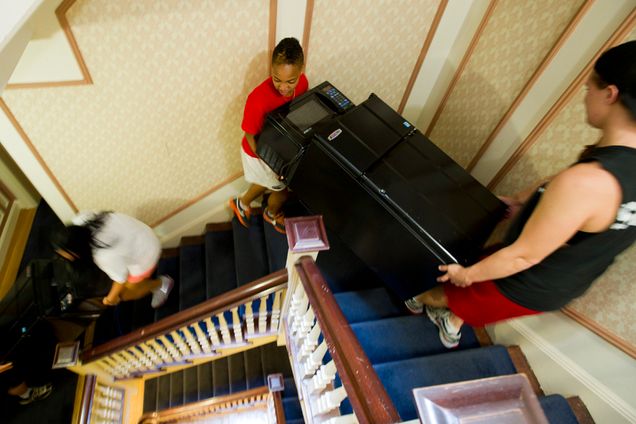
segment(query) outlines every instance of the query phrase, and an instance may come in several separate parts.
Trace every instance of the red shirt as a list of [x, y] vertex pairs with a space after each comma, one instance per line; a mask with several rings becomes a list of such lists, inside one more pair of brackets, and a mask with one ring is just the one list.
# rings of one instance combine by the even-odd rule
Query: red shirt
[[[272, 111], [306, 92], [308, 88], [308, 81], [304, 74], [301, 74], [298, 84], [295, 88], [293, 95], [289, 97], [282, 96], [274, 87], [271, 76], [255, 88], [249, 95], [246, 102], [243, 119], [241, 127], [244, 132], [254, 135], [260, 134], [267, 114]], [[251, 149], [245, 135], [242, 140], [242, 149], [249, 155], [253, 157], [258, 157]]]

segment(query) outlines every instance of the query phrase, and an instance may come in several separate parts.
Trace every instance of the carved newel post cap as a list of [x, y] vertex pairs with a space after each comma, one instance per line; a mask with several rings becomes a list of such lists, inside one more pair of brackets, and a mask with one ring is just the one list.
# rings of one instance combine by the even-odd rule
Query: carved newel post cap
[[329, 246], [322, 215], [309, 216], [289, 218], [285, 218], [285, 226], [287, 235], [289, 250], [294, 253], [328, 250]]

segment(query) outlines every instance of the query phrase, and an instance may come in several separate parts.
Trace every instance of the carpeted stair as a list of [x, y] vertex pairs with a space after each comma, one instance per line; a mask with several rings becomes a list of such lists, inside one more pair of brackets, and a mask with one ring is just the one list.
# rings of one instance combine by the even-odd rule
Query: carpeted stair
[[[418, 415], [412, 393], [415, 388], [510, 374], [519, 372], [507, 349], [502, 346], [481, 346], [473, 329], [465, 325], [462, 329], [462, 338], [458, 348], [449, 350], [440, 343], [437, 327], [424, 315], [410, 315], [402, 303], [385, 289], [381, 282], [335, 235], [329, 234], [330, 250], [319, 254], [317, 264], [330, 287], [338, 303], [394, 404], [403, 421], [417, 419]], [[567, 401], [560, 395], [540, 397], [540, 403], [551, 423], [578, 423]], [[341, 414], [351, 413], [351, 405], [346, 400], [341, 406]], [[341, 385], [337, 379], [336, 386]]]
[[285, 415], [288, 423], [303, 422], [301, 409], [288, 358], [286, 347], [277, 347], [274, 342], [196, 366], [151, 379], [146, 380], [144, 391], [144, 413], [168, 409], [211, 398], [237, 393], [267, 385], [267, 375], [282, 373], [285, 379], [285, 389], [282, 396]]

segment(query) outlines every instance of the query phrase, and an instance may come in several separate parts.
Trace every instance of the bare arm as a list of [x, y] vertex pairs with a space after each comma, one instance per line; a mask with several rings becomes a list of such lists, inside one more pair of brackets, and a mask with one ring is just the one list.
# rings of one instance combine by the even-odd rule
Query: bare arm
[[[596, 164], [579, 164], [562, 172], [552, 180], [519, 237], [514, 243], [473, 265], [465, 268], [457, 264], [440, 266], [440, 270], [447, 273], [437, 279], [441, 282], [449, 281], [459, 286], [467, 286], [475, 282], [504, 278], [527, 269], [540, 262], [565, 243], [579, 230], [595, 232], [604, 230], [610, 225], [620, 202], [621, 192], [617, 182], [609, 173], [603, 170]], [[615, 205], [614, 209], [607, 205]]]
[[256, 151], [256, 141], [254, 135], [253, 135], [246, 132], [244, 134], [252, 151], [255, 153]]

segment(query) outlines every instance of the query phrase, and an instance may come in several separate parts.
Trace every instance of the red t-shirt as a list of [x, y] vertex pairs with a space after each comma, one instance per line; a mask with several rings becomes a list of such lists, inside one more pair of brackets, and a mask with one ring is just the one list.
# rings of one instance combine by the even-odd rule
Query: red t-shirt
[[[260, 134], [267, 114], [272, 111], [306, 92], [308, 88], [308, 81], [304, 74], [301, 74], [298, 85], [296, 87], [292, 96], [288, 97], [282, 96], [274, 87], [271, 76], [255, 88], [249, 95], [246, 102], [243, 119], [241, 127], [244, 132], [254, 135]], [[250, 147], [245, 135], [242, 140], [242, 149], [249, 155], [253, 157], [257, 157]]]

